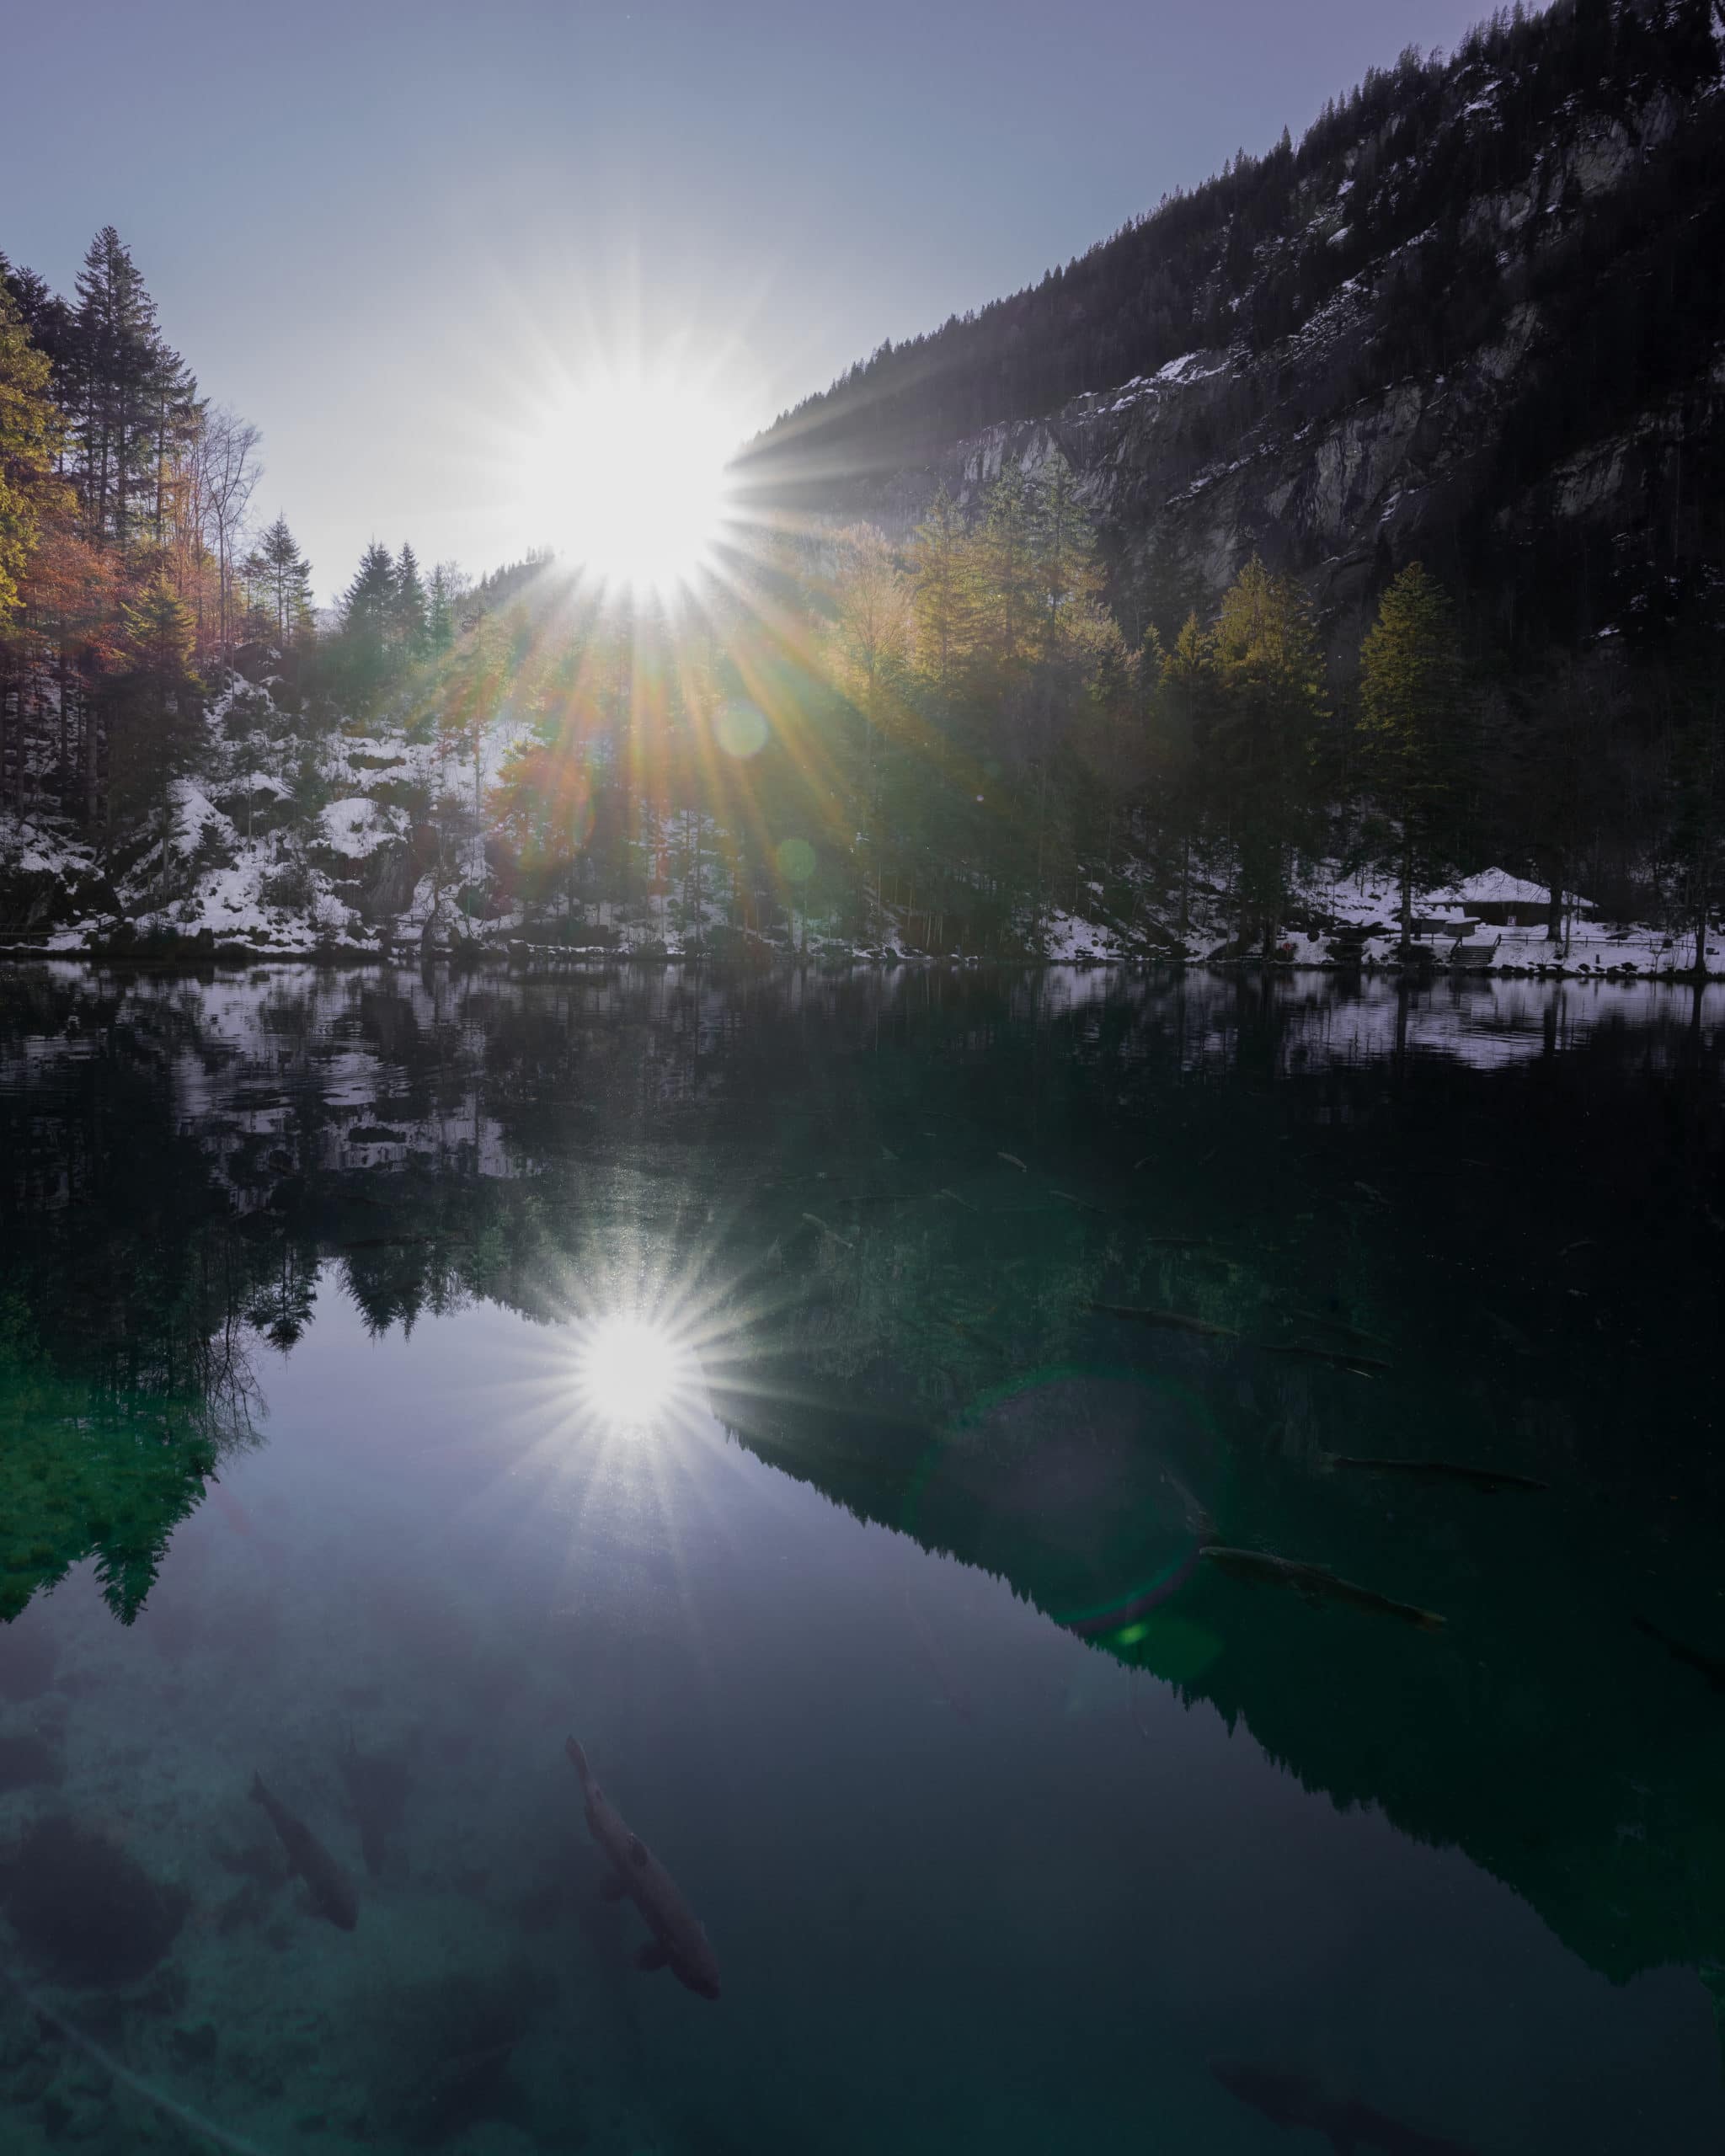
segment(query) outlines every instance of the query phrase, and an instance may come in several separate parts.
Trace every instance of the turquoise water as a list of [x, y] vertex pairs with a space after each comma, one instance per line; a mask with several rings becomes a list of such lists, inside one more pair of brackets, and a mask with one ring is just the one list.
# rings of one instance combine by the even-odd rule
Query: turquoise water
[[[200, 981], [31, 968], [0, 980], [0, 2082], [8, 2150], [858, 2151], [1706, 2151], [1725, 2139], [1716, 1991], [1725, 2000], [1725, 1619], [1714, 1353], [1725, 1242], [1725, 997], [1517, 982], [1402, 994], [1328, 978], [850, 975], [730, 982], [647, 972], [558, 984], [279, 970]], [[650, 1930], [585, 1822], [568, 1735], [705, 1926], [722, 1979], [716, 2002], [636, 1961]], [[344, 1929], [249, 1793], [254, 1773], [323, 1849], [358, 1908]]]

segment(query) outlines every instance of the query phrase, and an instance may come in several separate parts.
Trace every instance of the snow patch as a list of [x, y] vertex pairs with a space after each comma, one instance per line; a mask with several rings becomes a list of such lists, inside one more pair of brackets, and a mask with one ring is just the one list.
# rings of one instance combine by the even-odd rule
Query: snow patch
[[366, 796], [354, 796], [331, 803], [322, 813], [318, 827], [323, 842], [350, 858], [364, 858], [380, 845], [398, 836], [391, 812]]

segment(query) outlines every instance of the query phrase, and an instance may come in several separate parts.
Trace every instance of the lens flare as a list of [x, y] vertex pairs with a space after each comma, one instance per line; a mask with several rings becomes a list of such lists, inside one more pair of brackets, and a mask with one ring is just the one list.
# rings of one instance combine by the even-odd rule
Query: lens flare
[[719, 745], [732, 758], [745, 761], [758, 754], [766, 743], [769, 729], [766, 718], [756, 706], [743, 702], [734, 702], [720, 710], [715, 729]]

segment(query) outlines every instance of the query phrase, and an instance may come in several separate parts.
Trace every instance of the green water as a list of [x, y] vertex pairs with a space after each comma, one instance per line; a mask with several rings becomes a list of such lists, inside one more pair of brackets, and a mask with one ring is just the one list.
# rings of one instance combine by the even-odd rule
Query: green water
[[[1486, 981], [1412, 994], [1326, 977], [855, 974], [731, 980], [652, 971], [553, 983], [303, 970], [189, 979], [35, 967], [0, 976], [0, 2089], [8, 2150], [735, 2151], [1690, 2152], [1725, 2143], [1717, 1993], [1725, 2009], [1725, 1502], [1715, 1363], [1725, 1249], [1725, 995]], [[636, 1961], [649, 1929], [585, 1825], [568, 1734], [705, 1925], [723, 1981], [716, 2002]], [[314, 1837], [358, 1905], [344, 1929], [248, 1794], [254, 1773]]]

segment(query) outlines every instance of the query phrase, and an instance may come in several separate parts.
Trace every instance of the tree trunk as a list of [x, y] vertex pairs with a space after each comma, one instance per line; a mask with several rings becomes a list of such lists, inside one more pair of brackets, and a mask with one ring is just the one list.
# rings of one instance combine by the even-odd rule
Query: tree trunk
[[1402, 850], [1401, 885], [1401, 911], [1402, 943], [1405, 953], [1413, 942], [1413, 849], [1410, 822], [1404, 817], [1402, 830]]
[[[81, 712], [83, 730], [86, 792], [85, 817], [87, 828], [94, 830], [99, 810], [99, 732], [97, 714], [93, 701], [87, 696], [82, 700]], [[62, 652], [61, 676], [61, 695], [67, 694], [69, 671], [65, 665]]]

